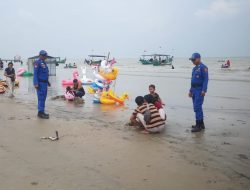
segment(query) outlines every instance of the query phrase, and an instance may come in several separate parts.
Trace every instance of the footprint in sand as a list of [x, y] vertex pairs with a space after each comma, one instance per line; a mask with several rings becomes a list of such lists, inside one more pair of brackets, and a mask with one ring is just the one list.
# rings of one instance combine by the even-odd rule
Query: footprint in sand
[[30, 184], [33, 186], [36, 186], [40, 183], [36, 182], [31, 182]]
[[242, 154], [238, 154], [239, 158], [242, 159], [248, 159], [248, 157], [246, 155]]
[[8, 120], [15, 120], [15, 117], [9, 117]]

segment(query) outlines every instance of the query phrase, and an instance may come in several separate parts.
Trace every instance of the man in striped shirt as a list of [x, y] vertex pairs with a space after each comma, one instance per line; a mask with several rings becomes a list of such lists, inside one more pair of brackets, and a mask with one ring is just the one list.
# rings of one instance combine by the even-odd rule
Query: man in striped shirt
[[[156, 133], [161, 132], [165, 127], [165, 122], [160, 116], [159, 112], [155, 106], [151, 103], [147, 103], [142, 96], [138, 96], [137, 98], [136, 96], [135, 102], [136, 102], [138, 106], [134, 111], [130, 119], [132, 123], [138, 123], [138, 122], [144, 127], [145, 131], [145, 132]], [[150, 113], [150, 120], [147, 124], [144, 118], [144, 114], [145, 114], [148, 109]]]

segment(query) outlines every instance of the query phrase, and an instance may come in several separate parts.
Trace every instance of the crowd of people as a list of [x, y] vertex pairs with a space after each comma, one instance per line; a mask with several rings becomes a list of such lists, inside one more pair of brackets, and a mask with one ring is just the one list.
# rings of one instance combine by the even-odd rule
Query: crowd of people
[[[135, 101], [137, 107], [132, 114], [130, 118], [130, 125], [138, 127], [143, 129], [142, 132], [145, 133], [156, 133], [160, 132], [164, 129], [167, 118], [167, 116], [164, 110], [165, 105], [156, 91], [155, 85], [151, 84], [149, 87], [149, 94], [142, 96], [136, 96]], [[195, 111], [196, 124], [192, 126], [192, 132], [199, 132], [205, 129], [205, 125], [203, 119], [203, 111], [202, 107], [207, 90], [208, 82], [208, 67], [201, 62], [201, 57], [199, 53], [194, 53], [190, 59], [195, 66], [194, 67], [192, 72], [191, 83], [191, 87], [188, 95], [191, 99], [192, 97], [194, 113]], [[45, 113], [45, 103], [47, 95], [47, 89], [50, 85], [49, 78], [49, 72], [48, 67], [46, 61], [45, 61], [48, 55], [46, 51], [42, 50], [39, 53], [39, 58], [34, 64], [34, 75], [33, 80], [34, 86], [37, 92], [38, 102], [38, 117], [45, 119], [49, 119], [49, 114]], [[16, 75], [13, 67], [13, 63], [9, 61], [8, 66], [5, 70], [4, 75], [6, 77], [6, 81], [10, 90], [10, 97], [14, 97], [14, 91]], [[66, 89], [66, 93], [72, 94], [75, 97], [82, 98], [85, 94], [84, 88], [82, 86], [81, 82], [74, 78], [73, 83], [73, 87], [68, 86]]]

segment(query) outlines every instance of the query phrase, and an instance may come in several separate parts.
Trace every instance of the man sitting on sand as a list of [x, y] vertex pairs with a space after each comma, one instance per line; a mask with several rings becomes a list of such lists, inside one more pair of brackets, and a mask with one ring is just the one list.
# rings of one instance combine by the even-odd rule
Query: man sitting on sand
[[81, 82], [76, 79], [74, 79], [73, 82], [73, 89], [75, 96], [76, 97], [80, 97], [81, 98], [85, 95], [85, 91], [81, 84]]
[[[162, 131], [165, 127], [165, 122], [160, 116], [159, 112], [155, 106], [151, 103], [147, 103], [142, 96], [137, 96], [139, 97], [136, 97], [135, 101], [138, 106], [133, 113], [130, 118], [132, 125], [140, 124], [144, 129], [143, 133], [157, 133]], [[148, 95], [146, 95], [146, 99], [148, 99]]]

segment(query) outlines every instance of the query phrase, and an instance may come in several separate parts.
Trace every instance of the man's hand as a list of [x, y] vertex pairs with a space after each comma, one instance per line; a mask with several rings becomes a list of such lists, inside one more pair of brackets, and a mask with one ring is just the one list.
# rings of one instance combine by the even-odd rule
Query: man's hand
[[39, 86], [38, 85], [34, 85], [34, 86], [36, 89], [37, 90]]
[[51, 87], [51, 85], [49, 81], [48, 82], [48, 86]]
[[201, 97], [202, 95], [204, 97], [206, 94], [205, 90], [204, 92], [203, 90], [201, 93]]
[[193, 95], [190, 91], [188, 95], [191, 99]]

